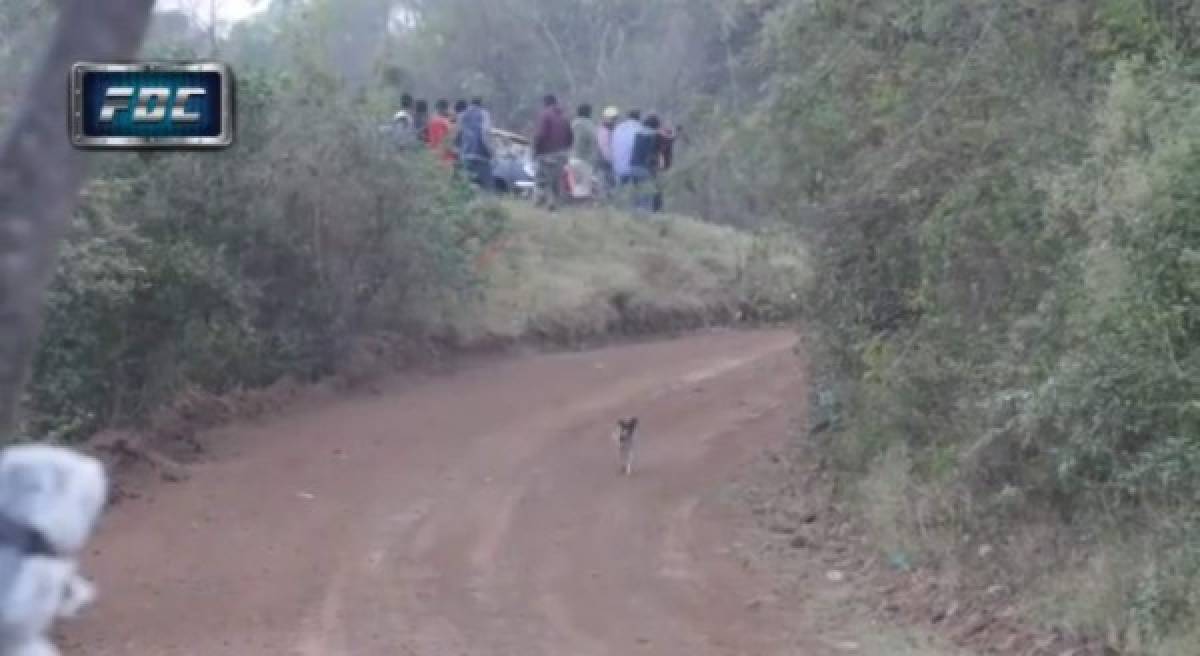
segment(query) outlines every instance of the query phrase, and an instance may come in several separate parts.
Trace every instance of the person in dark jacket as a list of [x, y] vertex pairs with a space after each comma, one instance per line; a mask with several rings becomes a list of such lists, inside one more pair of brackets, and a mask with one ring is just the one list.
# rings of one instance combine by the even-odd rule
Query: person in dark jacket
[[[674, 156], [674, 144], [679, 130], [664, 125], [659, 131], [659, 163], [658, 174], [670, 170]], [[654, 183], [655, 191], [652, 206], [652, 211], [658, 213], [662, 212], [664, 208], [664, 200], [663, 183], [660, 177], [656, 176]]]
[[492, 151], [489, 138], [490, 120], [483, 106], [482, 99], [478, 99], [459, 117], [456, 143], [460, 164], [473, 181], [487, 192], [494, 188], [492, 160]]
[[537, 120], [537, 125], [532, 141], [534, 155], [537, 163], [537, 206], [545, 206], [553, 212], [564, 197], [563, 180], [565, 170], [574, 141], [573, 133], [569, 122], [554, 95], [547, 95], [544, 99], [544, 107]]
[[629, 181], [634, 187], [634, 204], [635, 210], [653, 211], [657, 185], [657, 179], [661, 164], [662, 145], [660, 132], [661, 122], [657, 114], [649, 114], [643, 122], [636, 134], [630, 159]]

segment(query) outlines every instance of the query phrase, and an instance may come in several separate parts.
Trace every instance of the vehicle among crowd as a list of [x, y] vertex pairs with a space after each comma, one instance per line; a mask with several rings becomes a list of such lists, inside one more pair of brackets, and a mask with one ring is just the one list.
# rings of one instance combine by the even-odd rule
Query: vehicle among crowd
[[595, 121], [591, 104], [581, 104], [570, 119], [554, 95], [546, 95], [531, 138], [495, 127], [481, 97], [451, 105], [446, 99], [436, 101], [431, 112], [428, 102], [403, 95], [400, 108], [385, 129], [397, 147], [404, 150], [427, 149], [451, 172], [487, 192], [518, 195], [552, 211], [565, 204], [619, 200], [631, 203], [635, 211], [662, 212], [664, 200], [660, 175], [672, 166], [674, 144], [678, 130], [667, 127], [656, 113], [643, 114], [637, 108], [623, 114], [617, 107], [607, 107]]

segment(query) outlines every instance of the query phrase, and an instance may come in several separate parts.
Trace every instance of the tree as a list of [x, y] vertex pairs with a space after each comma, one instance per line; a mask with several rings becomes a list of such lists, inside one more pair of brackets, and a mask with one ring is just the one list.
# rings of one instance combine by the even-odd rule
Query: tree
[[85, 155], [70, 146], [64, 126], [68, 100], [63, 91], [67, 71], [74, 62], [84, 60], [100, 61], [129, 58], [138, 51], [152, 12], [153, 0], [127, 0], [116, 4], [91, 0], [65, 0], [50, 45], [29, 86], [24, 101], [0, 147], [0, 424], [6, 432], [12, 429], [16, 408], [37, 341], [43, 295], [54, 267], [57, 242], [76, 205], [78, 192], [86, 173]]
[[550, 90], [571, 101], [614, 102], [649, 105], [664, 99], [661, 92], [689, 79], [687, 61], [695, 58], [694, 41], [673, 38], [693, 29], [698, 18], [707, 15], [706, 7], [695, 8], [675, 0], [646, 3], [629, 0], [602, 2], [557, 2], [550, 0], [497, 0], [484, 5], [466, 0], [444, 0], [434, 3], [409, 4], [414, 19], [395, 55], [397, 64], [411, 71], [416, 82], [429, 90], [420, 94], [486, 95], [499, 118], [514, 121], [533, 115], [543, 94]]

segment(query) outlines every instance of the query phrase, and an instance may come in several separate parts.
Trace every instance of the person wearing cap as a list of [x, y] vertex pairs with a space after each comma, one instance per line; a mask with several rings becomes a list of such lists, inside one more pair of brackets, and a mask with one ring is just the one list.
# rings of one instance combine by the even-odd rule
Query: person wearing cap
[[599, 191], [606, 195], [617, 183], [614, 171], [612, 142], [613, 132], [620, 117], [620, 112], [618, 108], [611, 106], [604, 110], [600, 121], [596, 128], [596, 157], [595, 164], [597, 175], [602, 187]]

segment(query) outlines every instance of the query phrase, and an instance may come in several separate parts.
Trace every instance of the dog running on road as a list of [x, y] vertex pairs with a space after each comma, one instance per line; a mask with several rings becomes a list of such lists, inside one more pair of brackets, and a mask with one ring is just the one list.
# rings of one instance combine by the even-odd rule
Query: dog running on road
[[618, 431], [616, 437], [618, 444], [620, 461], [623, 474], [627, 476], [631, 475], [632, 471], [633, 459], [634, 434], [638, 425], [638, 417], [630, 417], [618, 420]]

